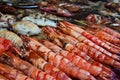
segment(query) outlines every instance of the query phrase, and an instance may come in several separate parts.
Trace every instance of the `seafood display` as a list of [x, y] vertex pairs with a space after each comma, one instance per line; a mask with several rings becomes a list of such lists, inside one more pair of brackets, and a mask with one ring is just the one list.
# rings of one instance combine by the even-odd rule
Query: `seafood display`
[[120, 16], [119, 3], [112, 2], [108, 1], [109, 2], [104, 2], [97, 0], [95, 3], [94, 0], [39, 0], [35, 1], [29, 0], [34, 3], [27, 4], [26, 1], [17, 1], [21, 3], [13, 2], [13, 0], [9, 2], [5, 1], [0, 1], [0, 59], [0, 80], [120, 80], [120, 32], [119, 34], [120, 28]]

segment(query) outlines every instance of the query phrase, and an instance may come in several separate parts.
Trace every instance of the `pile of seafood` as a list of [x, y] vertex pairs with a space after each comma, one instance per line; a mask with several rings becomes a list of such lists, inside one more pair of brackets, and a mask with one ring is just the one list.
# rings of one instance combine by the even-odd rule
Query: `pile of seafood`
[[[38, 10], [19, 10], [13, 7], [4, 4], [0, 5], [0, 80], [120, 80], [120, 34], [119, 32], [120, 30], [116, 31], [110, 28], [111, 25], [120, 26], [120, 22], [119, 17], [113, 16], [105, 17], [105, 14], [99, 13], [101, 14], [94, 14], [88, 13], [91, 15], [84, 16], [85, 20], [79, 20], [73, 19], [73, 23], [69, 21], [71, 16], [75, 16], [77, 12], [81, 12], [85, 9], [91, 8], [83, 2], [83, 0], [78, 0], [78, 2], [82, 1], [85, 5], [83, 6], [76, 4], [77, 0], [65, 0], [70, 2], [70, 3], [63, 2], [64, 0], [58, 1], [60, 0], [45, 0], [48, 2], [38, 2]], [[116, 8], [117, 15], [119, 11], [118, 7], [119, 7], [117, 3], [113, 5], [106, 3], [104, 6], [109, 9], [109, 6], [111, 6], [110, 10]]]

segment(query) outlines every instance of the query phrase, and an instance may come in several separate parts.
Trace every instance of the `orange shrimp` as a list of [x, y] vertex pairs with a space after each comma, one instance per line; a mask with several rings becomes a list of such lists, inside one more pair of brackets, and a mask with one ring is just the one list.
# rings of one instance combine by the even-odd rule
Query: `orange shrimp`
[[106, 79], [114, 77], [113, 76], [113, 74], [110, 74], [103, 70], [102, 69], [101, 67], [94, 65], [93, 65], [89, 63], [85, 60], [79, 56], [78, 56], [75, 54], [69, 53], [71, 52], [66, 51], [52, 43], [46, 40], [41, 40], [40, 42], [50, 49], [57, 54], [59, 54], [65, 57], [71, 61], [72, 63], [81, 68], [88, 71], [89, 72], [93, 75], [96, 76], [98, 76], [104, 79], [106, 78]]
[[[63, 34], [57, 31], [57, 33], [53, 27], [50, 31], [50, 28], [47, 27], [43, 27], [42, 30], [44, 33], [50, 40], [51, 41], [57, 45], [70, 52], [74, 54], [77, 54], [78, 55], [87, 61], [92, 64], [100, 67], [104, 70], [112, 74], [114, 72], [110, 71], [112, 70], [106, 67], [100, 63], [95, 61], [84, 52], [83, 52], [74, 45], [69, 43], [69, 40], [72, 40], [72, 38], [68, 38], [67, 40], [67, 36], [66, 36]], [[73, 43], [75, 42], [73, 38], [73, 42], [74, 41]], [[57, 34], [58, 33], [60, 34]]]
[[120, 33], [117, 32], [107, 27], [103, 27], [105, 28], [102, 28], [102, 30], [109, 34], [114, 36], [115, 37], [119, 38], [120, 40]]
[[58, 67], [58, 68], [66, 73], [71, 76], [77, 78], [84, 80], [96, 80], [89, 72], [79, 68], [80, 67], [77, 67], [73, 64], [67, 59], [62, 56], [57, 54], [53, 52], [49, 49], [40, 43], [36, 40], [29, 37], [25, 37], [24, 35], [24, 43], [28, 44], [29, 48], [30, 48], [37, 52], [37, 54], [39, 54], [41, 56], [50, 63], [50, 64], [55, 66]]
[[2, 54], [0, 61], [12, 66], [21, 71], [27, 75], [31, 77], [36, 80], [44, 80], [42, 79], [49, 80], [57, 80], [55, 78], [51, 76], [40, 70], [33, 66], [29, 63], [25, 61], [24, 61], [21, 59], [17, 57], [10, 52], [6, 52]]
[[[87, 28], [86, 31], [96, 36], [96, 37], [98, 37], [100, 40], [102, 40], [104, 43], [106, 43], [108, 46], [115, 48], [116, 50], [119, 50], [120, 53], [120, 47], [117, 46], [115, 46], [119, 44], [116, 44], [116, 45], [113, 44], [115, 42], [116, 43], [115, 41], [113, 43], [110, 43], [110, 41], [109, 41], [110, 39], [109, 40], [107, 40], [108, 38], [105, 40], [106, 37], [109, 37], [109, 38], [117, 38], [111, 35], [109, 35], [109, 34], [101, 30], [97, 30], [97, 29], [94, 30], [93, 28]], [[105, 33], [106, 37], [103, 37], [102, 34], [104, 35]], [[114, 39], [119, 41], [118, 39]], [[113, 39], [110, 40], [112, 41]], [[98, 35], [99, 33], [100, 35]], [[100, 32], [102, 32], [100, 33]], [[103, 33], [101, 34], [101, 33]], [[98, 36], [97, 35], [98, 35]]]
[[1, 74], [11, 80], [33, 80], [33, 79], [27, 76], [26, 76], [21, 72], [7, 65], [0, 63], [0, 74]]
[[20, 52], [15, 48], [14, 49], [18, 54], [22, 54], [23, 57], [30, 62], [35, 66], [44, 71], [52, 76], [56, 78], [56, 80], [71, 80], [65, 73], [61, 71], [57, 68], [53, 66], [46, 61], [36, 53], [33, 51], [32, 50], [28, 51]]
[[[87, 55], [89, 55], [90, 57], [102, 63], [104, 63], [116, 67], [116, 68], [119, 68], [119, 66], [116, 66], [116, 65], [120, 65], [120, 63], [118, 62], [117, 61], [111, 58], [112, 57], [114, 58], [114, 56], [112, 56], [110, 57], [102, 53], [103, 53], [92, 47], [87, 45], [84, 43], [77, 42], [77, 40], [76, 39], [70, 36], [68, 37], [69, 36], [64, 34], [64, 36], [61, 39], [64, 38], [63, 42], [64, 40], [67, 41], [68, 43], [70, 43], [76, 46], [76, 47], [85, 52]], [[52, 29], [52, 27], [46, 27], [48, 31], [49, 29]], [[60, 37], [59, 38], [60, 38], [62, 35], [59, 34]], [[52, 31], [50, 31], [51, 33]], [[107, 60], [109, 58], [109, 60]], [[52, 36], [52, 35], [49, 35]], [[68, 39], [70, 39], [68, 40]], [[55, 33], [55, 32], [54, 33]], [[62, 34], [62, 33], [61, 33]], [[76, 43], [77, 42], [77, 43]], [[109, 61], [110, 60], [110, 61]]]
[[[98, 38], [87, 32], [78, 26], [70, 23], [68, 22], [64, 22], [66, 21], [62, 22], [58, 22], [60, 23], [60, 26], [58, 26], [59, 29], [63, 31], [63, 32], [68, 34], [80, 40], [81, 40], [81, 35], [82, 37], [82, 41], [84, 42], [93, 44], [93, 47], [99, 50], [100, 46], [102, 47], [115, 54], [120, 54], [119, 50], [115, 49], [116, 48], [111, 47], [103, 42], [104, 41], [99, 40]], [[84, 39], [83, 37], [84, 35]], [[99, 46], [97, 46], [98, 44]], [[89, 39], [91, 40], [88, 40]]]
[[106, 32], [99, 30], [101, 31], [97, 31], [95, 34], [95, 36], [104, 41], [107, 41], [113, 44], [120, 46], [120, 39], [117, 38], [113, 36], [106, 33]]
[[[107, 55], [117, 60], [120, 60], [119, 56], [118, 56], [115, 54], [113, 54], [109, 52], [100, 46], [97, 45], [90, 40], [83, 36], [79, 33], [70, 28], [67, 27], [63, 25], [59, 26], [57, 26], [61, 31], [72, 36], [78, 40], [80, 40], [78, 41], [86, 44], [90, 46], [95, 48], [96, 49], [100, 51], [106, 55]], [[109, 48], [110, 49], [114, 49], [109, 46], [104, 44], [106, 43], [101, 44], [103, 45]], [[94, 41], [101, 42], [99, 39], [98, 41], [96, 40]], [[88, 34], [90, 33], [88, 33], [84, 31], [84, 33]], [[119, 53], [119, 50], [117, 50], [117, 53]], [[113, 50], [116, 51], [116, 49]], [[95, 37], [94, 39], [96, 39]], [[79, 27], [78, 28], [79, 30]], [[92, 35], [91, 34], [91, 36], [92, 36]], [[90, 36], [89, 35], [89, 37], [90, 37]], [[116, 57], [115, 58], [115, 56], [116, 56]]]

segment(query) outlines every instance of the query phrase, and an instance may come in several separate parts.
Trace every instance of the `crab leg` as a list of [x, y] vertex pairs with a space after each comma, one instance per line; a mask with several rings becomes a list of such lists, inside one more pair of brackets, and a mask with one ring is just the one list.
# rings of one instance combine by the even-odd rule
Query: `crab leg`
[[1, 74], [7, 77], [8, 79], [13, 80], [33, 80], [33, 79], [27, 76], [26, 76], [21, 72], [9, 66], [5, 65], [1, 63], [0, 64], [0, 74]]
[[[14, 51], [15, 49], [18, 54], [22, 54], [24, 58], [30, 62], [35, 66], [49, 74], [54, 77], [58, 80], [71, 80], [65, 73], [61, 71], [57, 68], [53, 66], [46, 61], [33, 51], [31, 50], [32, 51], [20, 52], [15, 48], [14, 47]], [[27, 55], [28, 54], [30, 55]]]
[[6, 52], [2, 54], [0, 60], [0, 61], [12, 66], [21, 71], [27, 75], [31, 77], [36, 80], [44, 79], [47, 80], [57, 80], [55, 78], [51, 76], [40, 70], [33, 66], [29, 63], [25, 61], [24, 61], [21, 59], [17, 57], [10, 52]]
[[24, 35], [24, 42], [29, 45], [29, 48], [33, 49], [35, 51], [46, 60], [52, 65], [56, 66], [57, 67], [61, 70], [68, 74], [69, 75], [73, 77], [78, 78], [84, 80], [88, 80], [86, 79], [92, 80], [96, 80], [90, 73], [84, 70], [79, 68], [80, 67], [77, 67], [73, 64], [67, 59], [62, 56], [57, 54], [53, 52], [49, 49], [47, 48], [36, 40], [29, 37], [25, 37]]

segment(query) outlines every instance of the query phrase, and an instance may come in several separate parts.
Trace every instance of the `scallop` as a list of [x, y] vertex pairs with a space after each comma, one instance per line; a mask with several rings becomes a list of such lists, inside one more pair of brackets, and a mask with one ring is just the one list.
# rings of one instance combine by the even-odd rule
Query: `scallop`
[[37, 25], [32, 22], [28, 21], [18, 21], [20, 22], [15, 22], [13, 26], [13, 29], [16, 33], [29, 36], [36, 35], [38, 35], [41, 31], [41, 30]]

